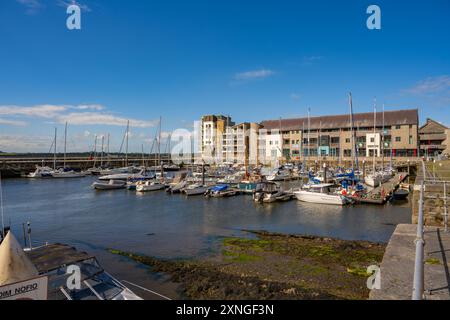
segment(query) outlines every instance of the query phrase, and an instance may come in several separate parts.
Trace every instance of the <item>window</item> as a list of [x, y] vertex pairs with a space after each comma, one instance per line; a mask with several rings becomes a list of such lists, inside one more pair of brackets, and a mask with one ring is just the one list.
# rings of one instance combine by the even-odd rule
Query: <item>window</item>
[[409, 144], [413, 144], [413, 137], [411, 134], [409, 137]]
[[400, 125], [396, 125], [396, 127], [394, 127], [398, 130], [402, 128], [401, 127]]
[[370, 138], [370, 142], [373, 143], [375, 142], [375, 138], [371, 137], [373, 138]]
[[395, 140], [397, 142], [401, 142], [401, 137], [396, 137]]
[[351, 138], [350, 140], [350, 138], [346, 138], [346, 143], [350, 143]]

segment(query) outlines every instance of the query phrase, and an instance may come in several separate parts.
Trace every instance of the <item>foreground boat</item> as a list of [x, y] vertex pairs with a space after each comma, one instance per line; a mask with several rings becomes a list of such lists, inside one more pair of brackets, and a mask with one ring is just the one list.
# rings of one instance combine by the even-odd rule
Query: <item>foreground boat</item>
[[[40, 283], [41, 287], [36, 284], [36, 289], [29, 292], [15, 290], [15, 294], [10, 296], [9, 299], [61, 300], [143, 300], [102, 268], [95, 257], [85, 252], [81, 252], [72, 247], [62, 244], [55, 244], [47, 245], [30, 250], [24, 251], [12, 233], [8, 232], [0, 247], [0, 286], [20, 286], [22, 282], [25, 287], [31, 282]], [[80, 271], [80, 285], [79, 289], [67, 285], [72, 283], [69, 278], [73, 274], [68, 272], [69, 267]]]
[[344, 196], [331, 192], [331, 187], [333, 187], [333, 184], [312, 184], [305, 187], [299, 190], [294, 192], [295, 197], [299, 200], [305, 202], [320, 204], [333, 205], [344, 205], [350, 202]]

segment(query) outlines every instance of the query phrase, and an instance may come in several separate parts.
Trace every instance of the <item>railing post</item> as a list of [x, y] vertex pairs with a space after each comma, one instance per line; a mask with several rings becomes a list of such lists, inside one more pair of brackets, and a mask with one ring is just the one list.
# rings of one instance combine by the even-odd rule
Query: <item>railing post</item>
[[424, 220], [423, 216], [424, 198], [424, 181], [422, 181], [420, 191], [420, 193], [418, 219], [417, 233], [415, 242], [416, 248], [415, 261], [414, 280], [413, 287], [412, 300], [423, 300], [424, 284], [424, 247], [425, 243], [423, 238], [424, 234]]
[[445, 232], [448, 232], [448, 216], [447, 199], [447, 190], [446, 181], [444, 181], [444, 228]]

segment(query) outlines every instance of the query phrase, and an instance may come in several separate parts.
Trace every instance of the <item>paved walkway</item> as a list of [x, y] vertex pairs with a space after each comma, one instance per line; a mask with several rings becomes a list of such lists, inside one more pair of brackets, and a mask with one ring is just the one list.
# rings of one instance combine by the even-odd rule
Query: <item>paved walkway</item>
[[[414, 241], [416, 237], [417, 225], [405, 224], [398, 225], [386, 249], [381, 266], [381, 289], [375, 289], [370, 292], [370, 300], [411, 300], [413, 285], [415, 253], [415, 245]], [[425, 227], [425, 299], [430, 300], [450, 300], [450, 233], [445, 233], [443, 229], [432, 227]]]

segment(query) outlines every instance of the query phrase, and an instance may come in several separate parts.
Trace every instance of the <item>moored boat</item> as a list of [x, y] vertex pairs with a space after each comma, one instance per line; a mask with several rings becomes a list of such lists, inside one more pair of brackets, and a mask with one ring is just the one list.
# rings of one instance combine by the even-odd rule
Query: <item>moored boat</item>
[[92, 184], [92, 187], [97, 190], [107, 190], [122, 189], [126, 187], [126, 183], [125, 181], [113, 180], [109, 180], [109, 182], [97, 181]]
[[333, 187], [333, 184], [311, 184], [313, 185], [308, 185], [299, 190], [294, 192], [295, 197], [299, 200], [305, 202], [321, 204], [336, 205], [344, 205], [350, 202], [343, 196], [335, 193], [331, 191], [331, 187]]

